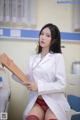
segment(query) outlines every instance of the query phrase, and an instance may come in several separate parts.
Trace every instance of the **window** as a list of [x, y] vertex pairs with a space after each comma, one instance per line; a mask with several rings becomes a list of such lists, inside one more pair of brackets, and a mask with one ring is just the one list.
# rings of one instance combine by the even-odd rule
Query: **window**
[[32, 25], [36, 25], [37, 17], [37, 0], [0, 0], [0, 24], [2, 22], [3, 23], [7, 23], [5, 22], [10, 23], [25, 24], [29, 26]]

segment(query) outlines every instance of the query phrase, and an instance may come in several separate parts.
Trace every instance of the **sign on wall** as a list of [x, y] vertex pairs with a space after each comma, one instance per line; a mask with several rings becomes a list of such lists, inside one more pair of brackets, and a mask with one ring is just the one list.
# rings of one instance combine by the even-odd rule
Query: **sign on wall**
[[68, 4], [80, 4], [80, 0], [57, 0], [57, 3], [61, 3]]

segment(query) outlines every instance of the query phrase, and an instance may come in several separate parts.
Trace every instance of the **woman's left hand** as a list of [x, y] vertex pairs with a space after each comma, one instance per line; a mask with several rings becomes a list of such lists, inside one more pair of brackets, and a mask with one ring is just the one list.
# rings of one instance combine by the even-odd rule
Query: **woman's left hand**
[[27, 86], [28, 90], [33, 91], [37, 91], [38, 90], [37, 85], [35, 82], [29, 81], [30, 82], [25, 83], [27, 82], [22, 83], [26, 86]]

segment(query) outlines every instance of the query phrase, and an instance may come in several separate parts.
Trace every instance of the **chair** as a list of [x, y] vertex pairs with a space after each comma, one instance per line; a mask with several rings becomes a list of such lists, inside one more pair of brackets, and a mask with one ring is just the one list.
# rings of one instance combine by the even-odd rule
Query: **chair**
[[68, 78], [67, 81], [67, 85], [65, 93], [68, 101], [70, 105], [71, 109], [69, 113], [68, 114], [68, 119], [71, 120], [80, 120], [80, 75], [76, 75], [70, 74], [72, 75], [68, 75], [67, 78]]
[[80, 75], [69, 75], [68, 77], [66, 91], [65, 91], [67, 99], [70, 105], [71, 109], [69, 113], [70, 119], [71, 120], [80, 120], [80, 91], [79, 93], [80, 89]]
[[80, 120], [80, 97], [79, 96], [71, 95], [67, 95], [67, 99], [70, 105], [71, 109], [69, 113], [70, 118], [68, 119], [73, 120]]

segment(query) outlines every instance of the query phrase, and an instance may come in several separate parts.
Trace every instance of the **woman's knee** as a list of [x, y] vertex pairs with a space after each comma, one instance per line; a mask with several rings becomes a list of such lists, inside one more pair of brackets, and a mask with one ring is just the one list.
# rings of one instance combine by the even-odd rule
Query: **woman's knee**
[[26, 120], [42, 120], [44, 116], [44, 112], [43, 111], [39, 105], [35, 104], [31, 111], [29, 113], [27, 117], [26, 115]]
[[[47, 119], [47, 120], [59, 120], [57, 118], [49, 118], [49, 119]], [[46, 119], [45, 120], [46, 120]]]
[[57, 120], [57, 119], [54, 113], [49, 109], [46, 111], [45, 118], [45, 120]]
[[37, 117], [39, 116], [34, 115], [30, 115], [26, 117], [26, 120], [41, 120]]

